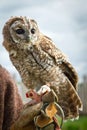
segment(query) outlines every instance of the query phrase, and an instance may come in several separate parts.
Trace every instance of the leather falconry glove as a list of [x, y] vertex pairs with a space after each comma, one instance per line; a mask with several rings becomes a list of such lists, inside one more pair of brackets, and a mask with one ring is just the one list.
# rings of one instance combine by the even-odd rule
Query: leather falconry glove
[[35, 116], [39, 114], [43, 103], [41, 102], [37, 104], [36, 104], [32, 106], [31, 106], [27, 104], [23, 109], [21, 112], [19, 117], [16, 122], [12, 125], [10, 130], [35, 130], [36, 129], [34, 123], [34, 121], [33, 120]]

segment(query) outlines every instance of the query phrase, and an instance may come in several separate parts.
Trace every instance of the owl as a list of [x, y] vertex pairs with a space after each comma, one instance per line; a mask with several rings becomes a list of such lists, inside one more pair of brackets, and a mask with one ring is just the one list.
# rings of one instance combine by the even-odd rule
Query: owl
[[79, 112], [82, 108], [82, 103], [80, 98], [77, 92], [78, 87], [77, 89], [78, 78], [77, 74], [75, 70], [64, 54], [63, 54], [61, 50], [56, 47], [53, 42], [50, 38], [41, 33], [35, 20], [24, 17], [20, 16], [22, 17], [11, 17], [6, 23], [3, 29], [3, 44], [9, 54], [9, 56], [14, 66], [15, 66], [19, 73], [25, 86], [30, 89], [37, 89], [41, 87], [43, 85], [49, 84], [49, 87], [55, 92], [58, 97], [58, 103], [62, 108], [64, 112], [65, 118], [65, 119], [69, 119], [76, 118], [79, 116]]

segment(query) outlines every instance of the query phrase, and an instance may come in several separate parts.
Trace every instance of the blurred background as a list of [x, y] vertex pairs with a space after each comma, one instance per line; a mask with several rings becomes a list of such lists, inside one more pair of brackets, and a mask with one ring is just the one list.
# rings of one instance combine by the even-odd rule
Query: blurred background
[[83, 103], [83, 110], [80, 114], [80, 120], [72, 122], [70, 121], [66, 123], [64, 123], [64, 130], [86, 130], [87, 124], [87, 74], [87, 0], [42, 0], [35, 0], [37, 1], [31, 0], [14, 0], [16, 1], [8, 0], [0, 0], [0, 50], [0, 64], [3, 66], [10, 72], [17, 83], [18, 84], [18, 88], [24, 102], [28, 102], [25, 96], [26, 91], [27, 91], [21, 82], [21, 79], [18, 73], [11, 63], [7, 52], [4, 48], [2, 44], [3, 40], [2, 29], [6, 21], [12, 16], [26, 16], [29, 18], [35, 19], [37, 22], [41, 32], [48, 36], [52, 38], [56, 46], [60, 49], [68, 56], [70, 61], [75, 68], [78, 73], [79, 77], [79, 89], [78, 91]]

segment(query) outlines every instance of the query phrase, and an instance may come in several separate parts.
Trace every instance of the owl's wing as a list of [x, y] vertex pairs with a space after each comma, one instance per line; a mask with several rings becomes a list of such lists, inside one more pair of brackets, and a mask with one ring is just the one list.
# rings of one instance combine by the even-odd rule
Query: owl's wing
[[72, 85], [72, 87], [73, 85], [76, 90], [77, 87], [78, 77], [76, 72], [72, 65], [69, 63], [65, 55], [57, 48], [55, 46], [53, 43], [53, 41], [49, 38], [45, 36], [44, 37], [44, 38], [40, 45], [42, 46], [40, 47], [54, 59], [55, 64], [57, 64], [65, 75], [66, 77], [67, 75], [67, 77], [71, 83]]
[[[66, 119], [75, 118], [79, 115], [78, 110], [80, 109], [81, 111], [82, 107], [82, 103], [80, 99], [76, 90], [77, 87], [78, 77], [76, 72], [72, 65], [69, 63], [65, 55], [58, 49], [53, 44], [52, 40], [47, 37], [43, 36], [45, 37], [43, 38], [41, 44], [40, 42], [41, 49], [47, 53], [53, 59], [55, 64], [60, 68], [61, 72], [61, 75], [59, 71], [56, 73], [59, 73], [59, 77], [57, 77], [63, 80], [60, 80], [60, 82], [59, 86], [54, 86], [53, 84], [53, 88], [51, 84], [51, 87], [57, 95], [58, 97], [58, 102], [62, 108], [64, 112], [65, 118]], [[57, 81], [54, 81], [54, 85], [55, 83]], [[57, 91], [58, 89], [59, 93]], [[61, 77], [62, 76], [64, 77]]]

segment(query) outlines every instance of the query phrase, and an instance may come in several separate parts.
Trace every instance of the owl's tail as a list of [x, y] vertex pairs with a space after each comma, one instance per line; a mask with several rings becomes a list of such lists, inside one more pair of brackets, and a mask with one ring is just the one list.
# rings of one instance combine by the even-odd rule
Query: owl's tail
[[68, 79], [67, 79], [65, 84], [59, 88], [59, 96], [58, 94], [59, 100], [59, 104], [62, 108], [64, 112], [65, 118], [66, 119], [71, 119], [74, 118], [72, 119], [78, 118], [79, 114], [79, 110], [82, 110], [83, 108], [81, 100], [77, 92]]

